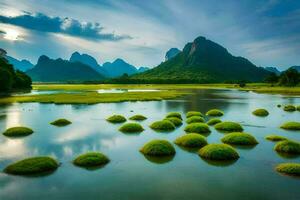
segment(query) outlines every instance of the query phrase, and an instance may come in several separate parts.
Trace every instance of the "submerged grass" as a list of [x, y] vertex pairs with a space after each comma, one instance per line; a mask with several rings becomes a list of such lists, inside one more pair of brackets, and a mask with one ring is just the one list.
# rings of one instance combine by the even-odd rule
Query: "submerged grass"
[[27, 127], [13, 127], [8, 129], [2, 134], [8, 137], [18, 137], [27, 136], [33, 133], [34, 131], [31, 129]]
[[196, 133], [191, 133], [179, 137], [173, 142], [176, 144], [185, 147], [195, 148], [196, 147], [202, 147], [206, 145], [207, 145], [207, 141], [205, 137]]
[[226, 144], [209, 144], [200, 149], [198, 153], [203, 158], [211, 160], [235, 160], [239, 158], [239, 155], [234, 148]]
[[174, 146], [169, 142], [166, 140], [152, 140], [144, 145], [140, 150], [143, 154], [153, 156], [168, 156], [176, 154]]
[[221, 139], [222, 142], [227, 144], [242, 145], [254, 145], [258, 144], [258, 141], [251, 135], [247, 133], [239, 132], [234, 132], [226, 135]]
[[280, 141], [287, 140], [287, 138], [282, 136], [276, 135], [269, 135], [264, 138], [271, 141], [276, 141], [274, 142]]
[[277, 151], [277, 152], [291, 154], [300, 154], [300, 143], [299, 143], [295, 141], [288, 140], [284, 140], [279, 142], [275, 145], [274, 149]]
[[300, 176], [300, 163], [280, 163], [282, 164], [277, 165], [275, 169], [279, 172], [287, 175]]
[[257, 116], [264, 117], [269, 115], [269, 113], [266, 109], [260, 108], [261, 109], [257, 109], [252, 112], [252, 114]]
[[74, 164], [81, 167], [94, 167], [101, 166], [106, 164], [110, 161], [108, 157], [100, 152], [89, 152], [78, 156], [77, 158], [73, 160], [73, 164]]
[[144, 129], [140, 124], [136, 123], [127, 123], [123, 125], [119, 128], [119, 131], [126, 133], [138, 133], [144, 131]]
[[45, 173], [51, 172], [57, 169], [59, 165], [57, 161], [50, 157], [31, 157], [33, 158], [29, 158], [19, 161], [8, 166], [4, 169], [4, 172], [9, 174], [22, 175], [31, 175]]
[[51, 125], [58, 126], [66, 126], [72, 123], [72, 122], [66, 119], [58, 119], [50, 123]]
[[280, 126], [280, 128], [288, 130], [300, 130], [300, 122], [287, 122], [285, 123]]

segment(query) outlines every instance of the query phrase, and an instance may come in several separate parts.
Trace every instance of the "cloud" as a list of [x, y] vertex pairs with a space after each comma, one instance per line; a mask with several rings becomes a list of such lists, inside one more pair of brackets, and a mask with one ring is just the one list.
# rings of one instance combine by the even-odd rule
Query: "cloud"
[[14, 25], [33, 30], [42, 32], [51, 33], [59, 33], [66, 34], [72, 36], [79, 37], [91, 40], [97, 40], [116, 41], [124, 39], [131, 39], [131, 37], [127, 35], [117, 35], [113, 33], [103, 33], [103, 27], [99, 23], [83, 22], [70, 18], [50, 17], [41, 13], [34, 14], [26, 12], [22, 15], [11, 17], [0, 15], [0, 22], [2, 23]]

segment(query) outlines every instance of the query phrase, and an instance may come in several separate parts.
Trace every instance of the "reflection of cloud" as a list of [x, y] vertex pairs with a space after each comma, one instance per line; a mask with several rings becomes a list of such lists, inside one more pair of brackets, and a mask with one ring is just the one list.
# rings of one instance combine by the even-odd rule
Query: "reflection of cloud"
[[20, 123], [20, 112], [16, 111], [12, 112], [10, 112], [7, 114], [6, 127], [6, 128], [15, 127], [13, 126], [18, 126], [22, 125]]
[[90, 135], [95, 133], [94, 132], [93, 129], [89, 129], [86, 127], [81, 127], [79, 128], [73, 129], [68, 131], [68, 132], [60, 134], [55, 140], [56, 143], [62, 143], [77, 140], [85, 138]]
[[0, 143], [0, 158], [11, 158], [20, 157], [25, 154], [26, 154], [28, 150], [23, 141], [24, 140], [16, 139], [4, 139], [6, 140], [2, 143]]

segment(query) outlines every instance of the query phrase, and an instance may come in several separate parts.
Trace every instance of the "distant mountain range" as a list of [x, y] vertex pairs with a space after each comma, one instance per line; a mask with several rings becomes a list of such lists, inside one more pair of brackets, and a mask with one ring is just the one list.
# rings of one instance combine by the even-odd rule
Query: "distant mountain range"
[[177, 48], [173, 48], [169, 49], [166, 53], [165, 57], [165, 61], [167, 61], [174, 57], [179, 53], [182, 52]]
[[280, 71], [275, 67], [265, 67], [264, 69], [268, 71], [276, 74], [277, 75], [278, 75], [282, 72]]
[[300, 66], [293, 66], [289, 68], [293, 69], [297, 70], [300, 74]]
[[8, 61], [9, 63], [13, 65], [16, 70], [20, 70], [20, 71], [24, 72], [28, 70], [33, 68], [34, 65], [29, 61], [24, 59], [23, 60], [19, 60], [14, 58], [10, 56], [5, 56], [5, 57]]
[[182, 52], [179, 52], [176, 56], [170, 59], [168, 56], [167, 61], [152, 69], [142, 73], [129, 77], [133, 80], [144, 82], [169, 83], [199, 83], [222, 82], [235, 82], [241, 80], [257, 82], [263, 80], [270, 72], [262, 68], [257, 67], [245, 58], [231, 55], [225, 48], [218, 44], [203, 37], [198, 37], [193, 42], [186, 44]]

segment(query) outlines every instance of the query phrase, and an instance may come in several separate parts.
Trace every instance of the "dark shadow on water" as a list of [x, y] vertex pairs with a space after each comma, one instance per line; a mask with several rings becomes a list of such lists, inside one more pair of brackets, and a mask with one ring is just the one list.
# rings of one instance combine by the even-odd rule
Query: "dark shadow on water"
[[192, 153], [197, 153], [201, 147], [185, 147], [177, 145], [179, 148], [187, 152]]
[[276, 152], [281, 158], [290, 159], [295, 159], [299, 157], [300, 157], [300, 155], [298, 154], [292, 154], [288, 153], [278, 152], [276, 150]]
[[175, 131], [175, 129], [173, 130], [156, 130], [152, 129], [153, 131], [157, 133], [161, 133], [168, 134], [173, 132], [174, 131]]
[[154, 156], [144, 155], [145, 158], [149, 161], [156, 164], [164, 164], [169, 162], [173, 160], [174, 156], [175, 155], [169, 156]]
[[121, 133], [128, 136], [137, 136], [141, 134], [143, 132], [126, 132], [118, 131]]
[[200, 157], [203, 161], [210, 165], [218, 167], [226, 167], [234, 164], [238, 159], [234, 160], [214, 160], [204, 159], [201, 157]]
[[251, 145], [239, 145], [229, 144], [233, 147], [239, 149], [246, 150], [250, 150], [256, 147], [257, 144]]
[[95, 166], [86, 167], [74, 165], [76, 167], [84, 169], [88, 171], [95, 171], [103, 168], [108, 164], [101, 164], [103, 165]]

